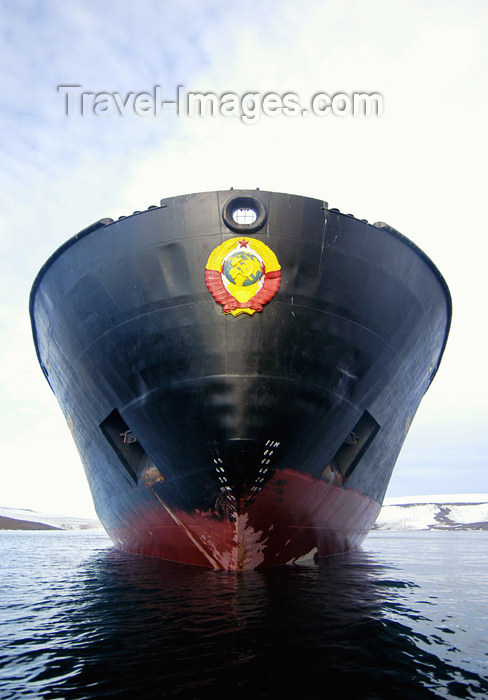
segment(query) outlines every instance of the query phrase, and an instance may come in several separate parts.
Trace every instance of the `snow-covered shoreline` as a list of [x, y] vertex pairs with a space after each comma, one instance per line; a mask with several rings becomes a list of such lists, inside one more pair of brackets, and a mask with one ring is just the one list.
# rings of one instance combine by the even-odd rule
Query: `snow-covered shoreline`
[[436, 495], [385, 499], [385, 502], [373, 529], [378, 530], [488, 530], [488, 494], [453, 494], [449, 495]]
[[0, 530], [45, 530], [49, 529], [68, 530], [74, 530], [95, 529], [103, 527], [97, 519], [83, 518], [45, 513], [27, 509], [0, 507]]
[[[373, 529], [380, 530], [488, 530], [488, 494], [451, 494], [449, 495], [424, 495], [386, 499]], [[102, 527], [99, 521], [95, 519], [72, 517], [38, 512], [26, 509], [0, 507], [0, 530], [42, 530], [51, 529], [68, 530], [97, 529]]]

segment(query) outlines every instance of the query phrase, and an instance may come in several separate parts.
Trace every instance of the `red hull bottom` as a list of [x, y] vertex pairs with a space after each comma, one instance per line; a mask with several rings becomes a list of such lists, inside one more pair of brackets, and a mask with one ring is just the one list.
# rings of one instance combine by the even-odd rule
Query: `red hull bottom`
[[215, 511], [198, 512], [171, 511], [156, 494], [161, 506], [134, 518], [126, 527], [107, 531], [117, 547], [124, 550], [152, 557], [215, 569], [239, 571], [294, 563], [303, 558], [336, 554], [358, 548], [379, 514], [381, 505], [362, 495], [288, 469], [278, 471], [247, 507], [241, 505], [239, 514], [225, 519]]

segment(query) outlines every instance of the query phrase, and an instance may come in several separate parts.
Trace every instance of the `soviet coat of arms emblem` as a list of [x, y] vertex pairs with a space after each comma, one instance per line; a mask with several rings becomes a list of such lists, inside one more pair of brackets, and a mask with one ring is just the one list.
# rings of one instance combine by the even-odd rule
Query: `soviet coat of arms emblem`
[[271, 249], [259, 240], [252, 238], [245, 237], [229, 239], [213, 250], [207, 262], [205, 272], [205, 278], [207, 286], [214, 299], [223, 307], [223, 313], [235, 316], [244, 313], [251, 315], [257, 311], [261, 311], [264, 305], [270, 301], [279, 289], [281, 278], [281, 268], [275, 255]]

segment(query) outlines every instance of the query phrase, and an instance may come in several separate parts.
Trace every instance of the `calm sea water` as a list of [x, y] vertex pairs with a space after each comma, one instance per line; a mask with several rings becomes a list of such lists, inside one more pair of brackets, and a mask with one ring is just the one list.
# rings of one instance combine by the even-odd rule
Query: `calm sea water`
[[488, 698], [488, 533], [466, 532], [371, 533], [360, 552], [333, 557], [317, 565], [289, 567], [237, 575], [195, 569], [117, 552], [102, 532], [0, 532], [0, 696], [3, 700], [21, 698], [79, 699], [84, 698], [311, 698]]

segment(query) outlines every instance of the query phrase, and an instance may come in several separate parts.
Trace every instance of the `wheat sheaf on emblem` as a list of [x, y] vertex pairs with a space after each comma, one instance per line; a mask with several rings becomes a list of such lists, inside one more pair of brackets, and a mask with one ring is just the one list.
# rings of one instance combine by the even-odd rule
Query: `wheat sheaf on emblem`
[[223, 313], [235, 316], [243, 313], [252, 315], [257, 311], [262, 311], [264, 305], [272, 299], [278, 290], [281, 282], [281, 269], [276, 256], [270, 248], [260, 241], [253, 238], [243, 237], [229, 239], [214, 249], [209, 256], [205, 270], [205, 278], [207, 286], [215, 301], [222, 306]]

